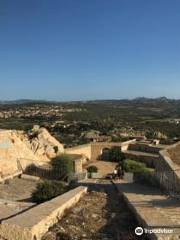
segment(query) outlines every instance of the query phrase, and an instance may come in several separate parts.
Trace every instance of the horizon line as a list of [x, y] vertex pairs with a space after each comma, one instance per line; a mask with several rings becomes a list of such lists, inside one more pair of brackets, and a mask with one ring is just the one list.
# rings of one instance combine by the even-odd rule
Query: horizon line
[[132, 97], [126, 98], [102, 98], [98, 99], [96, 98], [88, 99], [84, 99], [64, 100], [60, 100], [56, 99], [56, 100], [48, 98], [50, 99], [48, 99], [34, 98], [22, 98], [16, 99], [0, 100], [0, 103], [13, 102], [18, 102], [22, 101], [26, 102], [27, 101], [34, 102], [38, 101], [36, 102], [80, 102], [97, 101], [114, 101], [127, 100], [131, 101], [141, 99], [157, 100], [159, 99], [176, 100], [180, 100], [180, 98], [169, 98], [165, 96], [153, 97], [149, 97], [141, 96], [143, 97], [138, 97], [130, 98]]

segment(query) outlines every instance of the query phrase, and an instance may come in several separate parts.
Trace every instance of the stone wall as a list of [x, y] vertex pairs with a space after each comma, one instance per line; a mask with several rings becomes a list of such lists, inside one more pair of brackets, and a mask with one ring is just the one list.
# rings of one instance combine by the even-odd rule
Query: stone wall
[[136, 151], [140, 151], [149, 153], [158, 154], [161, 149], [162, 151], [162, 148], [157, 146], [153, 146], [148, 144], [140, 143], [136, 143], [134, 144], [130, 144], [128, 148], [130, 150]]
[[125, 153], [125, 157], [128, 159], [134, 160], [140, 162], [145, 163], [147, 167], [153, 168], [157, 166], [156, 165], [159, 161], [159, 155], [156, 156], [156, 155], [138, 152], [137, 153], [129, 151], [125, 151], [127, 152], [123, 152]]
[[63, 215], [66, 210], [74, 206], [79, 200], [87, 191], [87, 187], [79, 187], [72, 190], [62, 195], [42, 204], [36, 206], [28, 210], [23, 213], [8, 219], [2, 222], [0, 226], [0, 239], [17, 240], [40, 240], [44, 234], [48, 231], [48, 229], [56, 223]]
[[171, 149], [171, 150], [180, 144], [180, 142], [179, 142], [162, 151], [160, 151], [160, 160], [159, 160], [157, 165], [156, 166], [156, 176], [160, 183], [162, 187], [166, 189], [167, 191], [173, 195], [180, 196], [180, 166], [174, 163], [170, 157], [168, 150]]
[[70, 154], [79, 154], [85, 156], [83, 163], [86, 163], [86, 159], [91, 159], [91, 144], [82, 144], [84, 145], [75, 146], [77, 147], [67, 148], [65, 149], [65, 153]]
[[83, 171], [83, 158], [79, 158], [79, 159], [74, 160], [74, 172], [77, 173], [82, 173]]
[[[124, 151], [128, 149], [129, 144], [135, 142], [136, 140], [134, 139], [129, 141], [123, 142], [98, 142], [87, 144], [81, 145], [74, 147], [65, 149], [65, 153], [70, 154], [80, 154], [86, 156], [89, 160], [94, 161], [98, 160], [98, 157], [102, 154], [102, 150], [105, 148], [107, 148], [111, 149], [111, 148], [116, 146], [121, 147], [122, 151]], [[82, 163], [85, 163], [85, 159], [84, 162]]]
[[91, 160], [94, 161], [98, 160], [99, 157], [102, 153], [103, 149], [107, 148], [110, 149], [113, 147], [121, 147], [121, 150], [124, 151], [128, 149], [129, 144], [134, 142], [137, 140], [133, 139], [135, 140], [132, 140], [124, 142], [99, 142], [93, 143], [91, 144], [92, 148], [91, 152], [92, 156], [91, 154]]

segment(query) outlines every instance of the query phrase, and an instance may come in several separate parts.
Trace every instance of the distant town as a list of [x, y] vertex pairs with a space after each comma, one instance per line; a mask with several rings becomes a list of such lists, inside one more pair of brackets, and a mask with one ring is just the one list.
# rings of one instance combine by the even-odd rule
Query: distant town
[[180, 101], [163, 98], [153, 99], [140, 98], [132, 100], [109, 100], [80, 102], [71, 102], [63, 103], [43, 101], [25, 101], [6, 102], [0, 104], [0, 128], [5, 129], [10, 129], [27, 130], [32, 128], [34, 124], [36, 124], [47, 128], [51, 133], [51, 134], [64, 143], [66, 147], [74, 146], [95, 141], [103, 142], [104, 141], [115, 142], [135, 138], [156, 138], [164, 142], [178, 140], [180, 137]]

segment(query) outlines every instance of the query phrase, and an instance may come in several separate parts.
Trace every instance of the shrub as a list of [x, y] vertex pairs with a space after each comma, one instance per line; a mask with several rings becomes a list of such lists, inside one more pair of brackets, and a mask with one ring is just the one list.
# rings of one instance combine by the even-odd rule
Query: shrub
[[71, 157], [69, 155], [65, 154], [62, 154], [56, 157], [51, 160], [51, 164], [53, 168], [53, 170], [56, 172], [60, 172], [58, 173], [62, 176], [67, 175], [67, 176], [71, 173], [73, 172], [73, 161]]
[[136, 182], [146, 185], [149, 185], [153, 187], [158, 187], [159, 185], [158, 181], [155, 176], [154, 174], [154, 170], [147, 168], [145, 168], [140, 172], [135, 173], [135, 174], [134, 178]]
[[135, 182], [145, 185], [154, 186], [152, 187], [157, 187], [159, 184], [156, 178], [155, 179], [154, 170], [155, 169], [147, 168], [146, 165], [143, 163], [132, 160], [126, 160], [124, 161], [123, 162], [123, 167], [126, 172], [130, 172], [134, 173], [134, 178]]
[[146, 165], [143, 163], [132, 160], [126, 160], [124, 161], [123, 162], [123, 168], [126, 172], [130, 172], [134, 173], [141, 172], [146, 168]]
[[114, 148], [110, 149], [109, 154], [109, 160], [113, 162], [122, 162], [125, 158], [125, 156], [123, 152], [122, 152], [120, 147], [112, 147]]
[[96, 166], [92, 165], [88, 167], [87, 170], [89, 173], [97, 173], [98, 172], [98, 168]]
[[64, 193], [65, 192], [65, 188], [63, 184], [61, 182], [55, 181], [46, 181], [39, 183], [36, 188], [36, 190], [32, 193], [32, 197], [33, 201], [37, 203], [41, 203], [47, 201]]

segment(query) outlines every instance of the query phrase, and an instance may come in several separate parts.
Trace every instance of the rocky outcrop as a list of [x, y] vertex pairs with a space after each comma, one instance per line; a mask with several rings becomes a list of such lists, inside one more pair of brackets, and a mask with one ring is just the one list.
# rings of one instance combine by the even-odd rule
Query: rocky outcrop
[[[22, 132], [12, 131], [0, 131], [0, 177], [2, 178], [19, 170], [24, 166], [24, 159], [28, 159], [36, 161], [38, 161], [38, 159], [33, 153], [22, 140], [21, 141], [20, 135], [22, 135]], [[21, 162], [23, 166], [18, 166], [18, 161], [22, 161]]]
[[47, 161], [52, 158], [57, 156], [59, 154], [64, 152], [64, 148], [62, 144], [57, 141], [45, 128], [41, 128], [37, 126], [35, 127], [34, 127], [28, 137], [29, 141], [28, 145], [31, 149], [35, 156], [37, 156], [39, 160], [43, 161]]
[[60, 153], [64, 152], [63, 145], [56, 140], [45, 128], [37, 128], [37, 127], [28, 133], [28, 134], [22, 131], [10, 130], [0, 130], [0, 179], [13, 174], [24, 169], [29, 165], [33, 163], [41, 165], [48, 161]]

